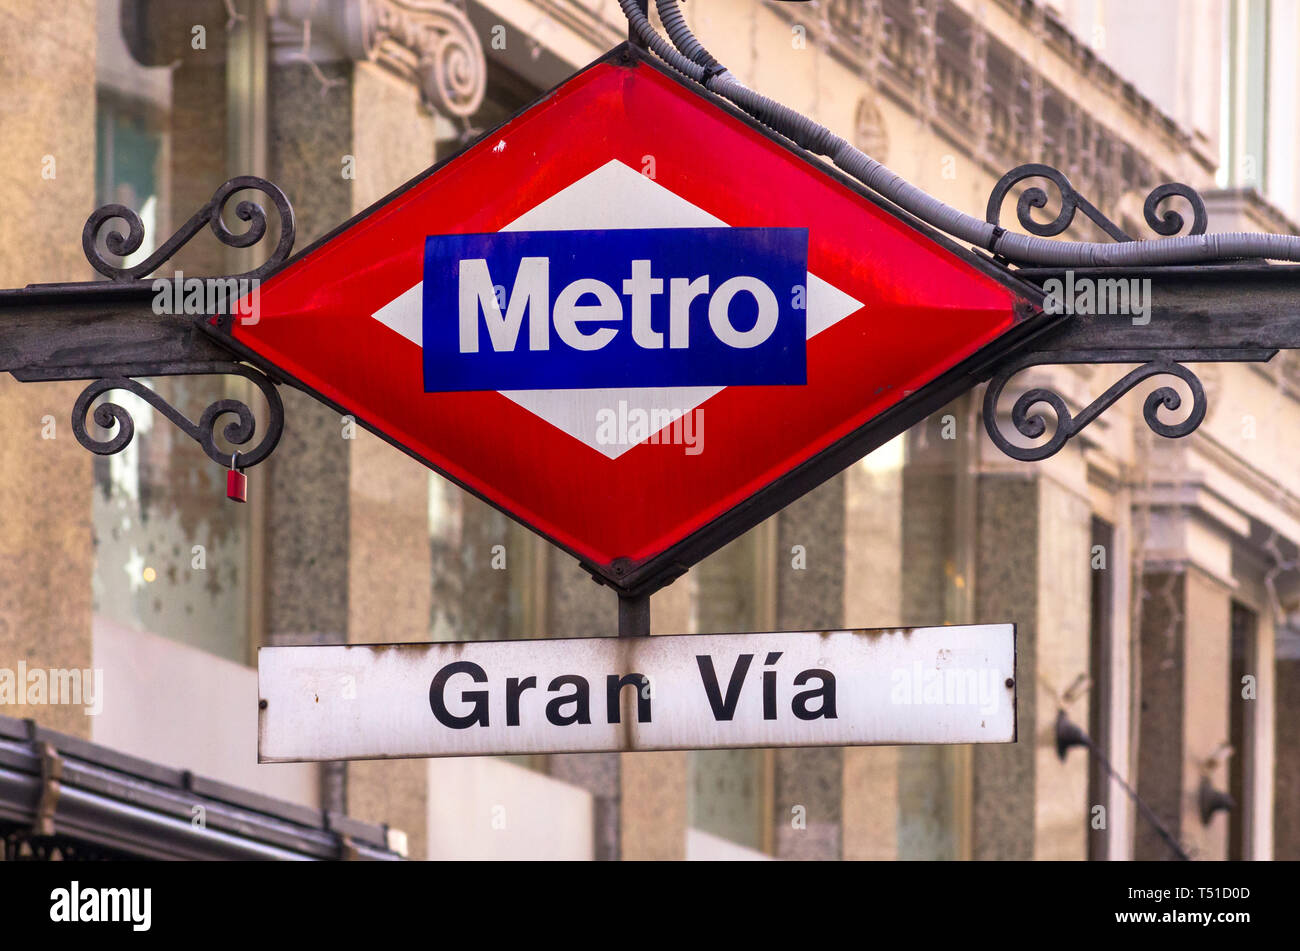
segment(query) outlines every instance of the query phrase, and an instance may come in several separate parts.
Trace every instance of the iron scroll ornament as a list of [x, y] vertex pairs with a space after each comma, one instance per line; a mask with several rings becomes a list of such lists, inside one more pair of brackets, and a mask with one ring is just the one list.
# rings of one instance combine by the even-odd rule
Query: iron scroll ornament
[[117, 430], [109, 439], [97, 439], [88, 432], [86, 421], [95, 400], [110, 390], [126, 390], [145, 400], [197, 443], [210, 458], [219, 464], [244, 468], [261, 462], [274, 450], [283, 433], [284, 409], [280, 395], [270, 379], [248, 366], [237, 364], [221, 364], [190, 368], [185, 375], [214, 374], [238, 375], [252, 381], [266, 398], [269, 410], [266, 432], [256, 446], [245, 452], [237, 449], [233, 457], [216, 444], [216, 428], [221, 417], [232, 414], [235, 418], [226, 424], [221, 435], [234, 446], [242, 446], [251, 442], [257, 431], [255, 415], [246, 403], [230, 398], [214, 401], [203, 411], [196, 425], [153, 390], [131, 377], [119, 376], [102, 378], [89, 384], [75, 402], [72, 415], [72, 427], [76, 438], [83, 447], [98, 455], [111, 455], [124, 450], [134, 437], [135, 425], [130, 412], [120, 404], [106, 400], [94, 408], [94, 421], [98, 426]]
[[[1167, 438], [1181, 438], [1197, 430], [1207, 413], [1207, 400], [1202, 383], [1179, 359], [1214, 359], [1216, 355], [1117, 351], [1104, 355], [1106, 364], [1139, 363], [1075, 416], [1058, 393], [1040, 386], [1023, 392], [1012, 405], [1011, 420], [1017, 432], [1031, 440], [1041, 438], [1047, 431], [1047, 420], [1034, 407], [1049, 406], [1056, 418], [1056, 426], [1047, 442], [1034, 446], [1019, 446], [1007, 439], [998, 426], [997, 409], [1003, 390], [1012, 377], [1029, 367], [1056, 364], [1097, 364], [1103, 362], [1095, 352], [1028, 353], [1001, 368], [986, 388], [982, 412], [986, 433], [1006, 456], [1021, 461], [1041, 461], [1058, 453], [1065, 444], [1138, 384], [1153, 377], [1169, 375], [1182, 380], [1191, 391], [1192, 405], [1185, 418], [1171, 424], [1159, 419], [1161, 410], [1176, 412], [1182, 407], [1183, 396], [1170, 385], [1157, 387], [1144, 400], [1143, 417], [1150, 430]], [[1045, 164], [1032, 162], [1010, 170], [993, 186], [986, 209], [986, 221], [997, 226], [1005, 198], [1015, 186], [1030, 179], [1047, 179], [1060, 193], [1060, 210], [1050, 222], [1037, 222], [1032, 210], [1047, 208], [1049, 194], [1038, 185], [1024, 189], [1017, 202], [1017, 220], [1024, 229], [1039, 237], [1054, 237], [1067, 231], [1079, 210], [1117, 243], [1135, 240], [1075, 189], [1063, 172]], [[1209, 218], [1201, 195], [1188, 185], [1169, 182], [1153, 188], [1144, 201], [1143, 212], [1147, 225], [1163, 238], [1181, 234], [1187, 222], [1174, 208], [1160, 209], [1170, 198], [1181, 197], [1189, 203], [1193, 217], [1188, 235], [1205, 234]], [[1243, 359], [1242, 355], [1221, 354], [1222, 359]]]
[[[995, 185], [988, 200], [985, 221], [998, 226], [1003, 203], [1010, 190], [1023, 181], [1034, 179], [1046, 179], [1055, 185], [1061, 196], [1061, 209], [1051, 222], [1041, 223], [1033, 219], [1031, 210], [1046, 208], [1049, 196], [1043, 188], [1035, 186], [1024, 189], [1017, 202], [1017, 218], [1022, 228], [1039, 237], [1053, 237], [1066, 231], [1074, 221], [1076, 212], [1080, 211], [1117, 242], [1135, 241], [1074, 188], [1064, 173], [1046, 164], [1032, 163], [1019, 166], [1006, 173]], [[1171, 208], [1160, 211], [1161, 204], [1176, 196], [1185, 199], [1191, 205], [1193, 220], [1188, 235], [1204, 234], [1208, 226], [1208, 217], [1203, 198], [1190, 186], [1180, 183], [1166, 183], [1158, 186], [1150, 192], [1145, 200], [1143, 210], [1147, 224], [1158, 234], [1165, 237], [1177, 236], [1184, 229], [1185, 221], [1183, 215]]]
[[261, 241], [267, 230], [266, 213], [260, 205], [247, 199], [239, 201], [235, 209], [236, 218], [249, 223], [247, 230], [237, 234], [228, 227], [224, 219], [225, 206], [236, 192], [248, 190], [260, 191], [269, 198], [279, 216], [279, 241], [270, 256], [259, 268], [230, 277], [260, 280], [287, 259], [295, 239], [295, 220], [291, 204], [282, 190], [271, 182], [256, 176], [237, 176], [220, 185], [208, 202], [146, 260], [132, 267], [118, 267], [102, 255], [98, 246], [98, 238], [110, 221], [119, 220], [126, 222], [126, 232], [114, 229], [105, 234], [105, 245], [110, 253], [123, 258], [139, 250], [144, 240], [143, 222], [135, 211], [120, 204], [109, 204], [96, 209], [88, 218], [83, 228], [82, 241], [83, 252], [93, 268], [116, 283], [140, 281], [169, 259], [208, 223], [219, 241], [230, 247], [247, 248]]
[[1108, 363], [1140, 363], [1074, 416], [1059, 393], [1043, 387], [1031, 388], [1020, 395], [1012, 406], [1011, 419], [1016, 431], [1028, 439], [1040, 439], [1047, 431], [1047, 422], [1041, 412], [1033, 412], [1034, 407], [1045, 404], [1056, 415], [1056, 426], [1047, 442], [1034, 446], [1017, 445], [1006, 438], [998, 425], [997, 408], [1003, 389], [1012, 377], [1029, 367], [1053, 364], [1097, 364], [1097, 354], [1064, 352], [1025, 355], [1001, 368], [990, 382], [985, 392], [982, 413], [985, 429], [989, 437], [1004, 454], [1019, 461], [1041, 461], [1055, 455], [1065, 444], [1139, 383], [1156, 376], [1169, 375], [1181, 379], [1191, 390], [1192, 405], [1185, 418], [1169, 424], [1158, 417], [1161, 410], [1179, 411], [1184, 399], [1175, 388], [1167, 385], [1154, 389], [1144, 400], [1143, 416], [1151, 431], [1167, 438], [1181, 438], [1197, 430], [1206, 415], [1207, 401], [1203, 385], [1195, 373], [1166, 354], [1118, 352], [1107, 356]]
[[[112, 390], [126, 390], [148, 403], [198, 444], [209, 458], [224, 466], [250, 467], [266, 459], [278, 444], [284, 427], [284, 405], [274, 383], [265, 374], [235, 361], [180, 365], [126, 366], [89, 384], [75, 402], [71, 418], [74, 436], [83, 447], [101, 456], [121, 452], [134, 439], [135, 423], [128, 409], [108, 400], [93, 408], [95, 424], [114, 431], [106, 440], [91, 435], [86, 424], [96, 398]], [[240, 274], [220, 277], [212, 280], [260, 280], [288, 259], [295, 240], [295, 220], [292, 206], [281, 188], [256, 176], [237, 176], [218, 186], [211, 199], [146, 260], [132, 267], [118, 267], [99, 252], [100, 234], [110, 254], [125, 257], [139, 250], [144, 240], [144, 225], [138, 213], [120, 204], [108, 204], [91, 213], [83, 227], [82, 244], [87, 261], [114, 286], [148, 285], [148, 276], [208, 225], [221, 243], [234, 248], [249, 248], [267, 236], [267, 212], [257, 203], [244, 198], [235, 206], [235, 216], [249, 225], [243, 233], [234, 233], [224, 219], [225, 208], [236, 193], [255, 189], [269, 198], [279, 217], [279, 237], [276, 247], [261, 266]], [[263, 439], [246, 451], [226, 452], [216, 444], [217, 426], [223, 417], [232, 416], [221, 433], [236, 448], [250, 444], [258, 432], [256, 417], [249, 405], [237, 399], [219, 399], [205, 408], [196, 424], [135, 376], [201, 374], [239, 375], [253, 382], [265, 396], [269, 413]], [[126, 223], [126, 231], [108, 227], [116, 219]], [[104, 285], [92, 282], [73, 286], [90, 290]]]

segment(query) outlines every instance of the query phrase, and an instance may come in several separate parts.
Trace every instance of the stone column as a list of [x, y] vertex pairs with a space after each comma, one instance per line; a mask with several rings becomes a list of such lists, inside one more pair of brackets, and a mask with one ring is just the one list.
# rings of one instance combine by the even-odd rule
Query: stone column
[[[371, 433], [357, 428], [350, 442], [348, 604], [348, 641], [355, 643], [422, 642], [430, 639], [432, 587], [432, 565], [429, 518], [430, 473], [425, 467]], [[434, 160], [434, 117], [421, 111], [415, 87], [366, 62], [353, 67], [352, 80], [352, 213], [359, 212], [428, 167]], [[433, 763], [415, 760], [357, 761], [348, 765], [349, 813], [364, 820], [389, 823], [407, 833], [409, 855], [426, 858], [428, 837], [428, 793]], [[319, 156], [341, 176], [344, 166], [343, 154]]]
[[[1193, 564], [1178, 564], [1145, 575], [1141, 635], [1141, 703], [1138, 752], [1138, 793], [1194, 859], [1223, 859], [1227, 853], [1228, 815], [1219, 812], [1206, 827], [1199, 816], [1198, 789], [1204, 775], [1220, 790], [1228, 788], [1224, 759], [1210, 765], [1228, 736], [1228, 680], [1231, 627], [1229, 591], [1224, 584]], [[1168, 860], [1174, 855], [1149, 822], [1136, 823], [1135, 859]]]
[[[692, 830], [721, 838], [761, 852], [772, 852], [773, 836], [771, 788], [775, 751], [762, 749], [713, 749], [688, 752], [688, 820]], [[695, 594], [694, 619], [698, 633], [731, 633], [777, 629], [776, 550], [779, 515], [768, 520], [711, 555], [689, 572]]]
[[[977, 488], [975, 621], [990, 623], [1011, 621], [1017, 625], [1018, 737], [1016, 744], [972, 746], [971, 777], [971, 856], [976, 859], [1086, 858], [1088, 759], [1076, 751], [1063, 764], [1056, 755], [1054, 724], [1061, 700], [1072, 683], [1088, 671], [1090, 600], [1090, 507], [1086, 498], [1053, 477], [1011, 466], [1003, 471], [981, 474]], [[1088, 723], [1087, 696], [1067, 702], [1067, 713], [1075, 723]]]
[[[1039, 533], [1038, 483], [1035, 477], [1015, 475], [981, 476], [978, 491], [976, 620], [989, 622], [1013, 620], [1017, 623], [1018, 741], [1014, 744], [976, 748], [972, 765], [971, 856], [976, 859], [1032, 859], [1034, 851], [1034, 793], [1038, 760], [1034, 750], [1039, 720], [1039, 702], [1033, 674], [1037, 664], [1038, 546], [1025, 543]], [[1054, 711], [1049, 709], [1044, 713], [1049, 720]]]
[[[348, 619], [348, 573], [350, 449], [339, 413], [288, 387], [280, 389], [286, 408], [284, 437], [264, 466], [268, 499], [266, 538], [268, 640], [274, 644], [305, 639], [345, 642]], [[281, 186], [293, 203], [297, 227], [296, 249], [300, 249], [349, 218], [353, 205], [351, 182], [341, 176], [341, 158], [353, 150], [351, 65], [341, 62], [275, 61], [267, 74], [269, 178]], [[337, 84], [323, 91], [322, 78]]]
[[1279, 629], [1276, 636], [1275, 680], [1274, 783], [1273, 858], [1277, 860], [1300, 860], [1300, 733], [1295, 724], [1295, 711], [1300, 710], [1300, 633]]
[[[1249, 646], [1241, 676], [1253, 674], [1255, 678], [1253, 697], [1246, 684], [1235, 678], [1228, 683], [1229, 703], [1241, 705], [1245, 748], [1239, 754], [1246, 759], [1241, 774], [1243, 810], [1240, 822], [1232, 823], [1233, 828], [1241, 827], [1243, 835], [1241, 857], [1248, 860], [1265, 861], [1274, 859], [1275, 786], [1276, 752], [1279, 739], [1275, 720], [1278, 711], [1277, 644], [1282, 638], [1284, 650], [1292, 650], [1289, 631], [1282, 632], [1271, 609], [1256, 612], [1254, 644]], [[1255, 604], [1268, 604], [1268, 599], [1256, 599]]]
[[1217, 812], [1207, 826], [1201, 821], [1198, 792], [1203, 776], [1219, 791], [1229, 787], [1228, 767], [1230, 755], [1244, 755], [1244, 751], [1223, 754], [1231, 733], [1229, 717], [1229, 676], [1231, 669], [1231, 589], [1227, 583], [1195, 567], [1186, 575], [1186, 670], [1183, 695], [1185, 754], [1183, 765], [1181, 808], [1184, 844], [1196, 859], [1221, 860], [1228, 858], [1229, 813]]
[[[1143, 575], [1140, 629], [1140, 673], [1139, 690], [1141, 699], [1136, 792], [1171, 833], [1181, 841], [1181, 817], [1182, 764], [1185, 757], [1182, 724], [1182, 701], [1185, 669], [1182, 660], [1185, 649], [1183, 617], [1186, 600], [1185, 576], [1182, 572], [1148, 571]], [[1174, 857], [1151, 823], [1140, 818], [1135, 827], [1134, 859], [1142, 860], [1166, 860]]]
[[[846, 472], [845, 578], [844, 597], [846, 626], [871, 628], [901, 625], [902, 519], [902, 440], [889, 444]], [[844, 750], [843, 781], [843, 858], [858, 860], [890, 860], [898, 858], [899, 747], [849, 747]]]
[[[357, 643], [423, 642], [430, 639], [432, 561], [428, 524], [429, 472], [420, 464], [368, 432], [358, 429], [352, 442], [347, 506], [350, 510], [348, 560], [348, 642]], [[428, 793], [433, 762], [421, 759], [382, 760], [347, 763], [347, 802], [349, 814], [362, 820], [387, 823], [408, 835], [408, 855], [413, 858], [438, 858], [428, 854]]]
[[[1018, 697], [1023, 700], [1031, 690], [1037, 695], [1032, 724], [1021, 716], [1018, 733], [1021, 742], [1033, 743], [1037, 763], [1034, 788], [1034, 858], [1044, 860], [1084, 860], [1087, 856], [1089, 765], [1087, 756], [1077, 749], [1061, 763], [1055, 747], [1055, 719], [1058, 701], [1063, 700], [1068, 717], [1085, 728], [1089, 721], [1090, 693], [1085, 690], [1075, 696], [1069, 688], [1089, 674], [1091, 622], [1091, 505], [1089, 500], [1053, 477], [1039, 475], [1036, 586], [1035, 664], [1031, 670], [1020, 666]], [[1020, 620], [1013, 612], [1000, 620]]]
[[[350, 445], [337, 412], [288, 387], [282, 389], [287, 424], [280, 445], [250, 484], [250, 493], [265, 490], [265, 639], [268, 644], [346, 643], [348, 627]], [[336, 62], [315, 63], [274, 61], [267, 74], [269, 178], [279, 184], [294, 204], [297, 227], [296, 247], [301, 248], [346, 219], [351, 213], [351, 186], [340, 174], [339, 159], [352, 148], [352, 105], [351, 66]], [[347, 811], [345, 764], [321, 765], [321, 808]], [[335, 83], [325, 95], [313, 66]]]
[[[229, 100], [227, 74], [230, 35], [223, 26], [228, 16], [221, 0], [150, 4], [145, 15], [149, 18], [149, 47], [146, 56], [151, 65], [176, 65], [172, 72], [168, 177], [163, 201], [170, 202], [172, 222], [176, 228], [210, 200], [216, 187], [234, 174], [255, 174], [251, 169], [232, 170], [228, 155]], [[234, 252], [202, 232], [159, 269], [158, 276], [169, 276], [178, 269], [190, 276], [238, 273], [230, 267]], [[203, 28], [203, 46], [196, 49], [192, 40], [192, 29]], [[264, 241], [258, 245], [259, 264], [273, 245]], [[157, 244], [169, 235], [154, 235]]]
[[[267, 538], [269, 575], [267, 615], [270, 641], [365, 642], [425, 641], [430, 637], [432, 585], [428, 470], [331, 408], [287, 390], [285, 438], [268, 464], [270, 481]], [[416, 86], [370, 63], [355, 64], [325, 51], [311, 63], [296, 60], [286, 52], [286, 24], [277, 24], [278, 52], [269, 77], [271, 176], [294, 200], [301, 248], [426, 169], [434, 161], [435, 117], [422, 107]], [[426, 857], [429, 764], [421, 760], [330, 764], [322, 768], [322, 803], [365, 820], [387, 823], [407, 833], [410, 856]]]
[[[574, 559], [558, 554], [548, 560], [548, 629], [555, 637], [612, 636], [617, 633], [617, 597], [612, 589], [596, 584]], [[549, 762], [550, 775], [588, 790], [593, 795], [594, 857], [598, 860], [618, 860], [622, 853], [621, 817], [623, 792], [619, 753], [577, 753], [551, 755]]]
[[[628, 860], [672, 861], [685, 859], [688, 816], [688, 751], [667, 751], [663, 752], [619, 754], [621, 787], [620, 826], [621, 858]], [[652, 634], [682, 634], [690, 631], [690, 601], [692, 580], [689, 574], [652, 596], [651, 605]]]
[[[555, 754], [549, 757], [549, 775], [588, 790], [593, 796], [594, 849], [597, 860], [678, 860], [684, 858], [687, 817], [687, 752]], [[613, 589], [596, 584], [570, 556], [553, 550], [546, 559], [546, 633], [554, 637], [615, 636], [617, 632], [617, 595]], [[691, 580], [684, 578], [652, 596], [652, 633], [687, 633], [689, 625]]]
[[[8, 4], [0, 37], [0, 124], [5, 131], [5, 175], [0, 176], [0, 286], [13, 287], [32, 282], [75, 281], [90, 278], [77, 235], [94, 203], [95, 145], [95, 2], [72, 0], [61, 4]], [[33, 667], [86, 669], [92, 666], [92, 456], [75, 441], [69, 423], [72, 406], [85, 383], [19, 383], [5, 373], [0, 381], [0, 619], [0, 666], [16, 671], [19, 660]], [[89, 739], [91, 720], [73, 705], [4, 706], [0, 711], [5, 716], [35, 718], [44, 726]], [[106, 699], [112, 696], [113, 684], [105, 684]]]
[[[960, 485], [958, 477], [962, 448], [955, 426], [958, 413], [953, 406], [935, 414], [906, 434], [907, 460], [899, 478], [900, 537], [899, 622], [905, 625], [945, 624], [964, 618], [959, 614], [967, 593], [958, 570], [959, 522], [971, 516], [958, 502]], [[903, 746], [894, 748], [897, 764], [893, 837], [896, 856], [908, 860], [956, 859], [962, 855], [962, 816], [958, 806], [965, 789], [959, 773], [958, 750], [940, 746]]]
[[[842, 628], [844, 622], [845, 480], [842, 474], [782, 510], [777, 517], [776, 570], [776, 626], [778, 630], [809, 630]], [[775, 855], [785, 859], [838, 859], [843, 857], [842, 821], [844, 753], [840, 747], [782, 749], [774, 751], [773, 826]]]

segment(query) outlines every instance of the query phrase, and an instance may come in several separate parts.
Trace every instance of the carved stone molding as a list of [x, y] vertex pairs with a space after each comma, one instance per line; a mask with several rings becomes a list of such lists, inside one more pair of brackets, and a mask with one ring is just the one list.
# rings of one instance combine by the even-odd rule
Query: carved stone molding
[[860, 97], [855, 112], [855, 123], [853, 141], [855, 146], [874, 159], [882, 163], [887, 162], [889, 138], [883, 115], [874, 95]]
[[[761, 0], [768, 10], [790, 22], [806, 24], [815, 40], [877, 91], [954, 142], [968, 144], [972, 156], [993, 173], [1025, 161], [1041, 161], [1070, 171], [1077, 181], [1106, 204], [1116, 205], [1126, 184], [1170, 179], [1129, 142], [1079, 105], [1060, 76], [1045, 75], [1033, 63], [1027, 52], [992, 34], [957, 0], [818, 0], [816, 11], [780, 0]], [[1061, 51], [1095, 87], [1108, 92], [1170, 148], [1205, 159], [1193, 150], [1191, 135], [1077, 42], [1049, 9], [1030, 0], [990, 0], [1016, 14], [1037, 47]]]
[[442, 114], [467, 118], [480, 108], [486, 87], [486, 64], [483, 50], [477, 35], [464, 10], [447, 0], [368, 0], [361, 5], [372, 14], [366, 44], [369, 57], [415, 82], [427, 104]]
[[468, 118], [480, 108], [486, 88], [486, 63], [482, 44], [462, 5], [452, 0], [269, 0], [273, 45], [280, 61], [306, 60], [312, 63], [332, 59], [369, 60], [414, 83], [427, 107], [449, 117]]

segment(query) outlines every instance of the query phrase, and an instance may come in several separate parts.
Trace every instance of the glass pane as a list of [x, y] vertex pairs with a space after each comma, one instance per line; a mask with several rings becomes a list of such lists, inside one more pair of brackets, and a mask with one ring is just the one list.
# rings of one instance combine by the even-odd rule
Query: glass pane
[[688, 808], [688, 823], [692, 827], [757, 850], [762, 848], [762, 810], [765, 799], [763, 785], [765, 750], [696, 750], [689, 754], [690, 782]]
[[[689, 752], [688, 822], [692, 827], [757, 850], [763, 848], [764, 811], [767, 800], [765, 784], [766, 750], [710, 750]], [[697, 590], [708, 594], [695, 599], [693, 630], [714, 633], [754, 631], [758, 626], [760, 586], [759, 558], [763, 557], [759, 544], [760, 528], [729, 544], [692, 570], [697, 576]]]
[[[962, 501], [970, 487], [971, 473], [962, 466], [961, 430], [955, 421], [965, 418], [962, 401], [931, 416], [906, 434], [902, 490], [902, 623], [909, 626], [955, 623], [965, 621], [965, 601], [969, 591], [963, 572]], [[957, 807], [960, 748], [945, 746], [901, 746], [898, 761], [898, 859], [955, 859], [960, 853]]]
[[[545, 581], [543, 541], [490, 506], [435, 473], [429, 473], [428, 527], [432, 569], [431, 575], [432, 593], [429, 627], [432, 641], [475, 641], [548, 636], [541, 623]], [[524, 767], [545, 771], [546, 757], [540, 754], [499, 757]]]
[[430, 622], [431, 639], [437, 641], [501, 640], [511, 636], [512, 579], [519, 575], [510, 569], [509, 518], [435, 473], [429, 473], [429, 527], [433, 570], [432, 577], [433, 592]]
[[[128, 408], [135, 423], [135, 439], [122, 453], [96, 458], [93, 527], [96, 556], [93, 584], [96, 612], [117, 623], [169, 637], [242, 663], [250, 661], [248, 543], [250, 510], [225, 499], [225, 470], [145, 401], [131, 394], [115, 392], [100, 398]], [[185, 0], [167, 5], [101, 0], [97, 7], [97, 205], [116, 201], [138, 212], [144, 227], [144, 244], [124, 262], [128, 266], [142, 261], [206, 200], [227, 177], [225, 31], [210, 31], [201, 50], [193, 46], [192, 24], [218, 21], [208, 0]], [[233, 397], [247, 402], [264, 422], [264, 407], [252, 398], [253, 388], [243, 379], [208, 376], [141, 381], [193, 421], [215, 400]], [[226, 249], [204, 232], [154, 276], [173, 277], [178, 269], [195, 277], [232, 272]], [[92, 434], [105, 438], [113, 433], [91, 425]]]

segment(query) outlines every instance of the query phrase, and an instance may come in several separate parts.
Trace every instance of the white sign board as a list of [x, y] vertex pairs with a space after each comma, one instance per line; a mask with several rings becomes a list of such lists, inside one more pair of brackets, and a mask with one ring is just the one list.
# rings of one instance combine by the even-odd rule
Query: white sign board
[[278, 762], [471, 755], [760, 747], [1014, 742], [1016, 735], [1014, 625], [1003, 624], [897, 629], [413, 644], [267, 647], [259, 651], [259, 762]]

